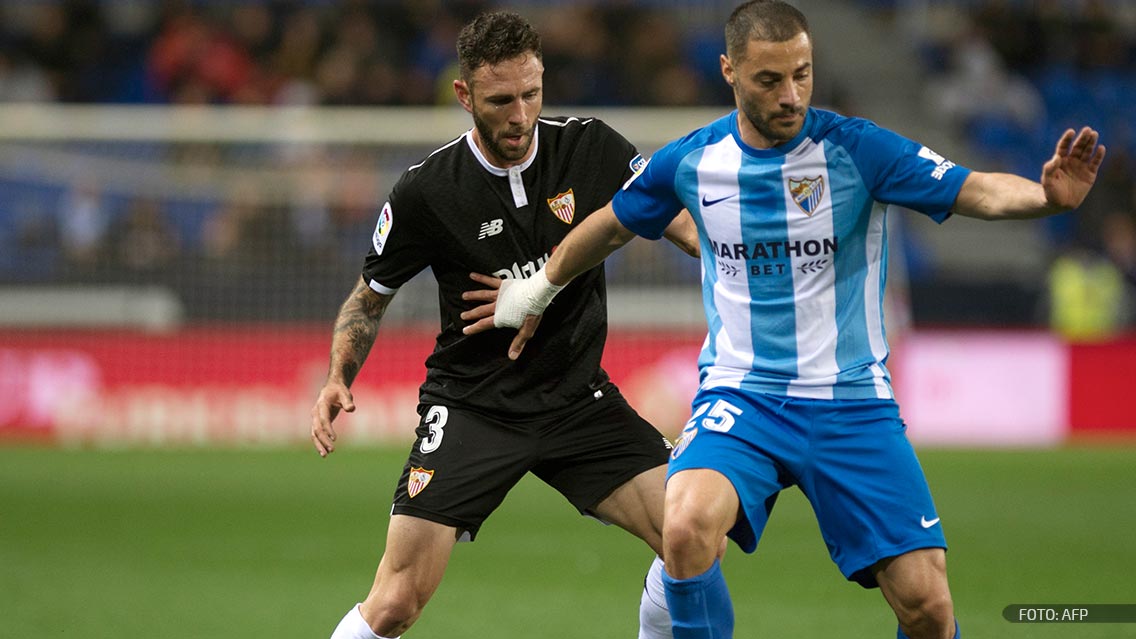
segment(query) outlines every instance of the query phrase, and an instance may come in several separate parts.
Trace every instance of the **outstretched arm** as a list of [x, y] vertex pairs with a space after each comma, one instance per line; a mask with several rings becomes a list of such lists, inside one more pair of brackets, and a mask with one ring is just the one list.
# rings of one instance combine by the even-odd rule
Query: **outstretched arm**
[[[545, 266], [532, 277], [521, 280], [507, 279], [502, 281], [495, 300], [482, 299], [485, 303], [462, 314], [462, 318], [475, 322], [462, 329], [468, 336], [498, 327], [511, 327], [520, 329], [509, 349], [509, 359], [517, 359], [526, 343], [534, 333], [544, 311], [556, 293], [577, 276], [600, 263], [610, 254], [631, 240], [636, 235], [619, 223], [610, 203], [586, 218], [579, 226], [572, 230], [558, 246]], [[480, 299], [466, 295], [465, 299]]]
[[334, 451], [334, 443], [337, 438], [332, 423], [340, 411], [353, 412], [355, 407], [349, 388], [363, 365], [375, 340], [381, 319], [394, 296], [376, 293], [360, 278], [340, 309], [333, 333], [329, 369], [327, 379], [312, 409], [311, 439], [321, 458]]
[[557, 247], [544, 269], [551, 284], [558, 286], [564, 286], [577, 276], [601, 263], [605, 258], [635, 237], [634, 233], [621, 224], [610, 203], [590, 215], [577, 228], [573, 229]]
[[1095, 182], [1107, 149], [1098, 143], [1098, 132], [1086, 126], [1078, 133], [1068, 129], [1058, 141], [1054, 155], [1043, 166], [1040, 183], [1011, 174], [974, 172], [967, 177], [957, 198], [953, 210], [960, 215], [987, 220], [1039, 218], [1079, 207]]

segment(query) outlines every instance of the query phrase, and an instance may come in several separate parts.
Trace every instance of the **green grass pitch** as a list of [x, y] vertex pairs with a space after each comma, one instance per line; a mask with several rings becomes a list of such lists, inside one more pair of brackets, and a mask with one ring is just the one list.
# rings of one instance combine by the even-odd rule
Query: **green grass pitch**
[[[327, 637], [343, 613], [367, 591], [381, 552], [392, 491], [404, 450], [354, 449], [346, 442], [326, 461], [305, 450], [65, 450], [23, 447], [0, 448], [0, 636], [112, 638]], [[1136, 638], [1136, 624], [1010, 624], [1000, 617], [1005, 605], [1037, 603], [1136, 603], [1136, 447], [1086, 447], [1047, 451], [921, 451], [951, 548], [948, 559], [954, 597], [965, 637], [1031, 638]], [[634, 638], [642, 575], [651, 560], [647, 548], [623, 532], [580, 517], [556, 493], [528, 477], [483, 528], [478, 542], [458, 545], [443, 584], [408, 638]], [[844, 581], [828, 558], [809, 508], [796, 489], [783, 494], [762, 544], [752, 557], [731, 546], [725, 565], [736, 609], [738, 637], [894, 638], [895, 621], [879, 594]]]

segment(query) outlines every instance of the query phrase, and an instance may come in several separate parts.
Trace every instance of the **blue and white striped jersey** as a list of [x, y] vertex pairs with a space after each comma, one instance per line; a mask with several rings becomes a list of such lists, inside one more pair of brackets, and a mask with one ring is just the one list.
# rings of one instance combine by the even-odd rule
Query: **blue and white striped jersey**
[[700, 231], [704, 304], [709, 330], [699, 361], [702, 388], [725, 386], [774, 394], [825, 399], [892, 398], [882, 309], [887, 250], [886, 209], [890, 203], [922, 212], [938, 222], [945, 220], [969, 171], [921, 145], [864, 120], [810, 108], [800, 135], [772, 149], [755, 149], [743, 143], [738, 128], [736, 111], [662, 148], [614, 198], [612, 207], [622, 224], [639, 235], [655, 239], [682, 208], [689, 209]]

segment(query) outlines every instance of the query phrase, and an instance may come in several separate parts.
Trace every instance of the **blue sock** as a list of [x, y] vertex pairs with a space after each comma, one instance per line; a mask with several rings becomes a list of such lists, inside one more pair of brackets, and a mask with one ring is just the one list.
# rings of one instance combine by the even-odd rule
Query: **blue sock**
[[733, 639], [734, 617], [732, 604], [719, 561], [715, 560], [711, 567], [703, 574], [687, 579], [675, 580], [664, 569], [663, 580], [667, 602], [672, 618], [674, 639]]
[[[961, 631], [956, 617], [955, 621], [956, 629], [953, 639], [961, 639]], [[909, 639], [902, 631], [900, 628], [897, 632], [897, 639]]]

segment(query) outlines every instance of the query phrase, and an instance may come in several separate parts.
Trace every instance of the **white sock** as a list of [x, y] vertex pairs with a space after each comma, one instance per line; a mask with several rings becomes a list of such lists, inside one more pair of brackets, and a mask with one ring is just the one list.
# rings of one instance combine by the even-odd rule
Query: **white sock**
[[357, 604], [345, 615], [331, 635], [330, 639], [399, 639], [398, 637], [384, 638], [375, 634], [361, 614], [360, 608], [360, 604]]
[[644, 585], [644, 590], [641, 598], [639, 619], [640, 627], [638, 639], [673, 639], [671, 617], [668, 609], [662, 580], [663, 560], [656, 556], [645, 578]]

